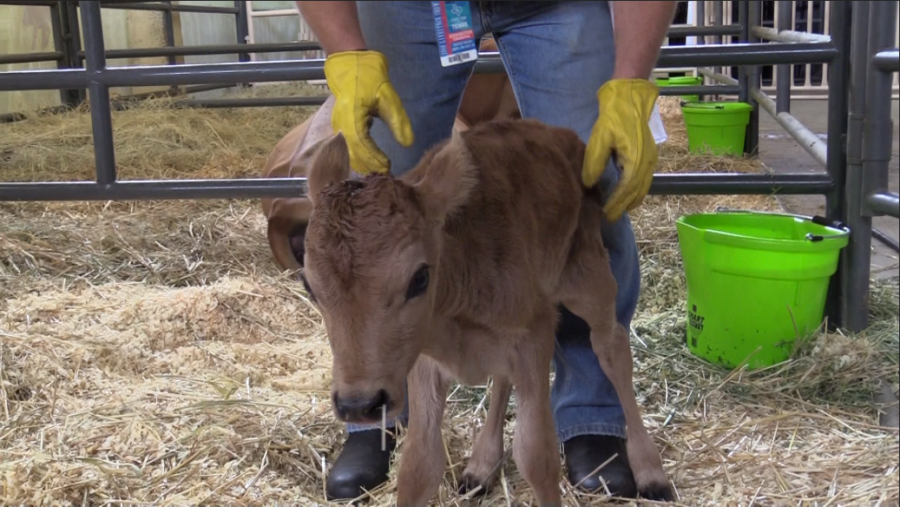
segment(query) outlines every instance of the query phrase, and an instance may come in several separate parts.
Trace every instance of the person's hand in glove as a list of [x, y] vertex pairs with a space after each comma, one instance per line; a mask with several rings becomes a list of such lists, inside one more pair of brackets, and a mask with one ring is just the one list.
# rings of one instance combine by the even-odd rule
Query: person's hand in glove
[[649, 190], [658, 159], [657, 146], [649, 126], [649, 120], [658, 95], [658, 86], [646, 79], [611, 79], [598, 90], [599, 116], [593, 128], [585, 153], [582, 177], [584, 186], [591, 187], [597, 182], [607, 166], [611, 155], [615, 154], [617, 165], [621, 172], [618, 183], [603, 209], [610, 221], [617, 221], [625, 211], [629, 211], [640, 205]]
[[324, 66], [327, 84], [335, 99], [331, 122], [335, 132], [342, 132], [348, 144], [351, 168], [359, 174], [382, 173], [389, 171], [389, 159], [377, 146], [369, 135], [372, 117], [376, 116], [383, 120], [401, 145], [408, 148], [414, 141], [411, 124], [398, 96], [388, 77], [388, 65], [383, 53], [371, 50], [335, 52], [327, 57]]

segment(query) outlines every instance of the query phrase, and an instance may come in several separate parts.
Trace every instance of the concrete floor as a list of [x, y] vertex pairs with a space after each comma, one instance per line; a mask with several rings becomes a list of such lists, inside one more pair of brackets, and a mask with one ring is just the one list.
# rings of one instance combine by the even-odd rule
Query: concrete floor
[[[760, 159], [776, 172], [788, 173], [803, 172], [820, 172], [825, 171], [766, 111], [760, 110]], [[791, 114], [822, 139], [827, 140], [827, 100], [793, 100], [791, 106]], [[898, 277], [898, 254], [873, 237], [872, 276], [879, 278]], [[825, 196], [781, 196], [780, 200], [784, 208], [789, 212], [807, 215], [819, 214], [824, 216]], [[898, 112], [898, 100], [893, 100], [891, 106], [893, 125], [893, 137], [892, 156], [889, 168], [889, 190], [898, 193], [898, 162], [900, 150], [900, 120]], [[898, 219], [890, 217], [876, 217], [873, 221], [875, 227], [896, 240], [900, 236]]]

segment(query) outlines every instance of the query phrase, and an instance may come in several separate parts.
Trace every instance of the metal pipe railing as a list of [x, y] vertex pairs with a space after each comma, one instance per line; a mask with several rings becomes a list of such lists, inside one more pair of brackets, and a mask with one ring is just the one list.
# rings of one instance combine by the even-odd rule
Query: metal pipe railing
[[[863, 124], [863, 162], [862, 197], [886, 190], [888, 186], [889, 165], [891, 158], [893, 135], [893, 124], [890, 113], [892, 76], [876, 67], [874, 56], [883, 49], [893, 46], [897, 20], [897, 1], [887, 2], [876, 1], [871, 4], [868, 27], [868, 56], [864, 61], [866, 68], [866, 97], [865, 118]], [[872, 210], [868, 209], [868, 201], [864, 200], [862, 208], [863, 214], [871, 214]]]
[[872, 236], [880, 241], [891, 249], [896, 253], [900, 253], [900, 243], [877, 228], [872, 228]]
[[[204, 45], [146, 48], [106, 50], [106, 59], [141, 58], [172, 56], [192, 56], [237, 54], [242, 52], [253, 53], [294, 52], [316, 50], [319, 43], [305, 42], [290, 42], [284, 43], [239, 44], [225, 45]], [[84, 51], [78, 53], [79, 56], [84, 56]]]
[[882, 71], [875, 58], [876, 54], [893, 45], [897, 21], [897, 2], [852, 2], [852, 24], [849, 62], [851, 79], [849, 103], [847, 146], [847, 169], [845, 187], [845, 221], [852, 231], [849, 244], [841, 254], [841, 323], [851, 332], [861, 331], [868, 326], [870, 259], [873, 233], [872, 216], [881, 212], [897, 212], [890, 194], [886, 193], [892, 138], [892, 123], [890, 114], [891, 94], [891, 75]]
[[885, 72], [900, 72], [900, 50], [894, 48], [892, 49], [884, 50], [877, 53], [873, 58], [873, 62], [878, 70]]
[[27, 53], [7, 55], [0, 55], [0, 65], [9, 64], [13, 64], [30, 63], [50, 61], [59, 61], [63, 59], [65, 55], [60, 51], [56, 51], [52, 52], [47, 52]]
[[[759, 143], [759, 106], [754, 95], [750, 92], [761, 87], [759, 65], [748, 65], [740, 67], [739, 74], [741, 82], [742, 92], [739, 96], [743, 95], [742, 100], [752, 107], [748, 124], [745, 130], [745, 138], [744, 153], [754, 156], [758, 153]], [[752, 27], [759, 25], [761, 21], [761, 2], [757, 1], [741, 2], [740, 9], [741, 22], [744, 28], [742, 35], [742, 40], [747, 43], [758, 43], [757, 38], [752, 33]]]
[[[793, 77], [791, 73], [792, 66], [788, 65], [779, 65], [775, 67], [776, 77], [776, 112], [790, 112], [791, 92], [791, 86]], [[777, 4], [778, 12], [778, 31], [790, 30], [793, 11], [793, 1], [778, 0]]]
[[755, 36], [763, 40], [786, 43], [801, 42], [818, 42], [823, 43], [831, 42], [831, 37], [828, 35], [803, 32], [787, 29], [776, 29], [767, 27], [753, 26], [750, 32]]
[[670, 27], [667, 32], [667, 37], [685, 37], [696, 36], [698, 37], [719, 35], [717, 36], [730, 35], [736, 36], [741, 34], [742, 30], [742, 25], [738, 24], [714, 26], [707, 26], [703, 27], [697, 26], [682, 26]]
[[[859, 296], [868, 294], [871, 252], [872, 222], [871, 217], [862, 216], [860, 199], [862, 184], [862, 142], [866, 100], [865, 96], [867, 47], [867, 36], [870, 1], [852, 2], [851, 48], [849, 57], [850, 73], [850, 87], [847, 144], [847, 171], [845, 183], [846, 223], [851, 231], [846, 248], [842, 251], [839, 262], [840, 278], [840, 323], [849, 329], [862, 329], [868, 324], [867, 301]], [[857, 306], [861, 304], [865, 305], [861, 312]]]
[[[845, 185], [846, 181], [847, 161], [844, 144], [848, 126], [848, 113], [849, 68], [847, 59], [850, 52], [850, 35], [852, 15], [850, 3], [845, 2], [829, 2], [830, 29], [838, 55], [827, 68], [827, 83], [830, 91], [827, 101], [827, 113], [826, 170], [835, 184], [835, 188], [826, 195], [826, 217], [843, 222], [846, 215]], [[829, 284], [826, 311], [828, 315], [834, 318], [836, 324], [840, 324], [840, 293], [841, 266], [839, 265]]]
[[757, 88], [751, 88], [750, 94], [759, 104], [763, 109], [767, 111], [786, 132], [808, 153], [824, 168], [827, 166], [827, 150], [826, 146], [818, 136], [810, 130], [801, 122], [789, 113], [784, 112], [778, 113], [775, 102], [763, 92]]
[[877, 192], [867, 197], [866, 201], [869, 208], [875, 212], [875, 214], [887, 215], [896, 218], [900, 218], [900, 199], [896, 193], [884, 192]]
[[[324, 79], [323, 59], [261, 62], [201, 64], [170, 66], [109, 67], [101, 71], [91, 71], [83, 69], [14, 71], [0, 73], [0, 91], [13, 90], [30, 90], [86, 87], [90, 83], [101, 83], [106, 86], [148, 86], [229, 83], [251, 80], [259, 82]], [[682, 67], [701, 64], [766, 65], [812, 61], [826, 63], [835, 58], [836, 52], [832, 44], [739, 44], [739, 45], [691, 47], [680, 46], [662, 48], [657, 67]], [[475, 65], [475, 73], [494, 73], [506, 71], [497, 51], [481, 54]]]
[[[44, 201], [202, 199], [274, 198], [306, 195], [306, 178], [251, 178], [245, 179], [162, 180], [132, 180], [101, 184], [86, 181], [23, 183], [18, 182], [0, 183], [0, 201], [24, 202], [29, 201]], [[655, 174], [650, 190], [650, 195], [746, 195], [767, 194], [788, 195], [823, 194], [833, 189], [833, 183], [826, 174], [706, 174], [706, 173]]]
[[143, 2], [139, 3], [135, 2], [100, 1], [102, 8], [107, 9], [135, 10], [156, 11], [166, 11], [192, 13], [227, 14], [233, 15], [238, 13], [238, 8], [197, 5], [191, 5], [160, 3]]

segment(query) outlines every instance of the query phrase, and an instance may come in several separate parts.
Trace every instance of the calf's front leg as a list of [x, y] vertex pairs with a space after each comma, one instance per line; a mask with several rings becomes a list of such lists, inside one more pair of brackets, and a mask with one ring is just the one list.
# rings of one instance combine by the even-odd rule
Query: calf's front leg
[[495, 476], [495, 469], [503, 457], [503, 432], [507, 408], [512, 389], [512, 384], [507, 376], [494, 376], [487, 419], [474, 445], [472, 455], [461, 478], [459, 492], [464, 494], [481, 485], [481, 489], [476, 495], [482, 495], [488, 491]]
[[561, 506], [561, 494], [559, 483], [561, 469], [558, 443], [550, 403], [549, 375], [554, 343], [555, 309], [551, 307], [533, 320], [530, 334], [519, 338], [514, 349], [512, 381], [516, 388], [517, 399], [516, 424], [513, 440], [513, 457], [521, 474], [533, 490], [540, 507]]
[[409, 424], [400, 459], [400, 468], [398, 474], [397, 507], [425, 507], [438, 489], [445, 470], [445, 452], [441, 432], [441, 426], [447, 393], [448, 381], [434, 361], [426, 356], [420, 355], [408, 377]]

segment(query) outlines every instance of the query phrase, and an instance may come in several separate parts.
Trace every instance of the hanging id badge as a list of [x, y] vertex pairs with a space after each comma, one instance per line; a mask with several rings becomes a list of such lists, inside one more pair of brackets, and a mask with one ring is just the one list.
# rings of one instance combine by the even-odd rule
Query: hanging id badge
[[432, 6], [438, 44], [442, 66], [445, 67], [477, 60], [478, 54], [475, 43], [472, 19], [469, 1], [431, 1]]

